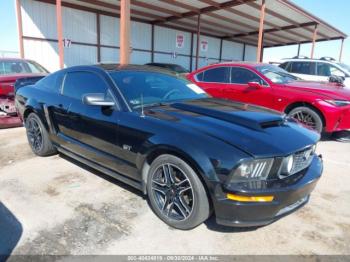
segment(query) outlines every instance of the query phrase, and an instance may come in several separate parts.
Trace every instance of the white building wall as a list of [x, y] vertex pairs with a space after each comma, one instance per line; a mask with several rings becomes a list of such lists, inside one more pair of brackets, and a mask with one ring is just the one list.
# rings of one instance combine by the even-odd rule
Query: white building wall
[[[158, 26], [155, 26], [154, 33], [154, 39], [155, 43], [154, 44], [155, 51], [167, 52], [171, 53], [175, 52], [179, 54], [190, 55], [191, 45], [191, 33], [186, 32], [172, 29]], [[184, 36], [184, 43], [182, 48], [177, 48], [176, 45], [176, 38], [178, 34], [180, 34]]]
[[[22, 20], [24, 37], [40, 38], [36, 40], [24, 39], [25, 57], [34, 59], [52, 71], [59, 69], [57, 42], [56, 13], [55, 5], [45, 3], [32, 0], [21, 0]], [[63, 37], [72, 40], [73, 43], [70, 48], [65, 48], [65, 65], [68, 66], [84, 64], [92, 64], [97, 62], [97, 47], [93, 45], [97, 43], [97, 15], [94, 13], [63, 7]], [[191, 33], [172, 29], [160, 26], [154, 26], [154, 62], [161, 62], [179, 64], [190, 70], [191, 40]], [[119, 62], [119, 18], [100, 15], [100, 39], [102, 47], [100, 51], [102, 62]], [[152, 28], [150, 24], [131, 21], [131, 44], [132, 48], [131, 59], [131, 63], [140, 64], [151, 62], [151, 53], [146, 51], [151, 51], [151, 40]], [[220, 54], [220, 39], [201, 35], [201, 39], [208, 41], [208, 50], [199, 52], [200, 57], [199, 62], [199, 66], [201, 67], [211, 63], [219, 62]], [[222, 60], [242, 60], [243, 45], [228, 41], [223, 41]], [[256, 47], [246, 45], [245, 59], [251, 61], [256, 61]], [[196, 34], [193, 34], [192, 68], [193, 70], [195, 65], [196, 43]], [[176, 37], [179, 33], [184, 36], [184, 45], [181, 49], [176, 47]], [[92, 45], [79, 45], [73, 42], [79, 42]], [[44, 41], [48, 39], [52, 41]]]
[[[63, 7], [62, 10], [63, 37], [71, 40], [74, 42], [82, 42], [86, 43], [97, 44], [97, 21], [96, 14], [88, 12], [77, 10], [70, 8]], [[57, 36], [54, 38], [57, 39]], [[55, 26], [55, 24], [52, 25]]]
[[43, 38], [50, 39], [57, 39], [56, 14], [55, 5], [49, 4], [44, 3], [31, 0], [21, 0], [22, 25], [23, 29], [23, 35], [26, 36]]
[[241, 61], [243, 58], [244, 45], [242, 44], [224, 40], [223, 42], [222, 51], [222, 59], [224, 60], [237, 61]]
[[119, 46], [119, 20], [118, 18], [102, 15], [100, 17], [100, 37], [101, 45], [115, 46]]
[[48, 70], [51, 72], [53, 72], [59, 69], [59, 68], [58, 46], [57, 42], [44, 41], [28, 40], [24, 40], [24, 46], [25, 58], [29, 59], [34, 60], [43, 66]]
[[117, 63], [119, 62], [120, 54], [119, 49], [115, 48], [113, 48], [101, 47], [101, 61], [106, 63], [107, 62]]
[[256, 62], [257, 58], [257, 47], [249, 45], [246, 45], [245, 56], [245, 61], [251, 61]]
[[70, 66], [79, 65], [96, 64], [97, 62], [97, 47], [93, 46], [77, 45], [73, 45], [69, 48], [65, 48], [65, 56], [64, 63], [65, 61], [65, 66], [70, 67]]

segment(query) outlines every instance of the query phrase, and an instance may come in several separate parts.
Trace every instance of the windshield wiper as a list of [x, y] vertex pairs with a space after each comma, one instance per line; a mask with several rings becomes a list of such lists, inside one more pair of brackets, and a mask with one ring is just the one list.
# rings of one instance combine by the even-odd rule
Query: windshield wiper
[[142, 107], [143, 106], [144, 108], [149, 107], [164, 106], [168, 105], [167, 103], [161, 102], [154, 102], [156, 103], [142, 104], [144, 105], [140, 104], [136, 106], [134, 106], [134, 109], [137, 109]]

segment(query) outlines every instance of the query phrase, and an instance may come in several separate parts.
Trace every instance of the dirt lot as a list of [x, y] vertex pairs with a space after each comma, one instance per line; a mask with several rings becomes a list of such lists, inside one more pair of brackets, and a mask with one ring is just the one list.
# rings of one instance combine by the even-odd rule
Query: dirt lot
[[13, 249], [13, 254], [190, 254], [350, 254], [350, 143], [342, 143], [331, 141], [320, 142], [317, 152], [323, 154], [325, 163], [325, 173], [316, 188], [308, 205], [295, 213], [268, 226], [253, 230], [242, 230], [218, 226], [213, 219], [191, 231], [182, 231], [171, 229], [154, 215], [142, 195], [130, 188], [96, 172], [76, 165], [71, 161], [59, 156], [43, 158], [35, 157], [28, 146], [23, 128], [0, 130], [0, 254]]

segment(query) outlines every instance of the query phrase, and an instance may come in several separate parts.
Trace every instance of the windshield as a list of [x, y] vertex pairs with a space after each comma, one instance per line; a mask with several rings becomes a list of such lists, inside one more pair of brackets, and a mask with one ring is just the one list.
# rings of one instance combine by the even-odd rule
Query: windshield
[[161, 73], [140, 71], [114, 71], [109, 73], [127, 101], [132, 109], [140, 108], [142, 103], [145, 107], [157, 104], [196, 99], [204, 98], [208, 96], [203, 90], [196, 85], [181, 77], [177, 77]]
[[337, 63], [339, 66], [345, 70], [350, 73], [350, 65], [349, 65], [342, 63]]
[[283, 84], [295, 81], [295, 80], [299, 80], [299, 78], [292, 75], [283, 69], [279, 67], [272, 65], [261, 65], [263, 66], [258, 66], [255, 68], [271, 81], [274, 83], [281, 84]]
[[0, 61], [0, 75], [21, 74], [44, 74], [48, 73], [48, 71], [38, 64], [34, 62], [30, 61], [18, 60], [3, 60], [5, 61]]

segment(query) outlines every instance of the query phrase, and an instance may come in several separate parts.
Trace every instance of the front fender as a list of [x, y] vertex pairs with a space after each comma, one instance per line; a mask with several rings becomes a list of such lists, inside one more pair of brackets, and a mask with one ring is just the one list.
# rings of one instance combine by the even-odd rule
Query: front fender
[[183, 134], [176, 135], [158, 135], [150, 137], [143, 145], [137, 157], [137, 168], [141, 171], [144, 185], [146, 184], [149, 167], [147, 160], [149, 157], [153, 158], [163, 154], [173, 154], [181, 158], [191, 166], [198, 174], [211, 194], [215, 193], [214, 185], [225, 181], [234, 166], [242, 159], [248, 157], [245, 153], [221, 141], [209, 137], [203, 136], [201, 139], [199, 134], [196, 138], [190, 138]]

